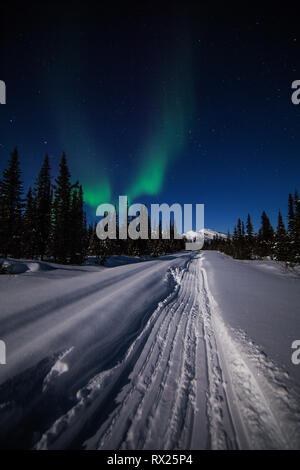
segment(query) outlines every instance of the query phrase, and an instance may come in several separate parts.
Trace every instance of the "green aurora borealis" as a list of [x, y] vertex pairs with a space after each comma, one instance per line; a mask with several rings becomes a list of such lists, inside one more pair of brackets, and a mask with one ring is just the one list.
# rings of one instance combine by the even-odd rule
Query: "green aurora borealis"
[[173, 50], [174, 58], [166, 60], [164, 69], [161, 80], [163, 84], [162, 89], [158, 95], [158, 116], [154, 117], [153, 133], [146, 142], [145, 149], [140, 159], [138, 168], [133, 182], [129, 188], [128, 193], [129, 199], [133, 200], [143, 195], [157, 195], [162, 190], [168, 167], [176, 158], [180, 157], [180, 153], [185, 145], [191, 123], [195, 109], [195, 95], [193, 71], [193, 65], [191, 49], [185, 40], [179, 47]]
[[62, 151], [66, 154], [72, 182], [82, 183], [88, 222], [95, 222], [96, 206], [106, 202], [116, 204], [120, 195], [127, 195], [130, 203], [205, 204], [205, 222], [207, 227], [225, 232], [232, 231], [238, 217], [246, 218], [249, 211], [256, 229], [260, 226], [262, 210], [266, 210], [274, 227], [277, 223], [278, 209], [286, 216], [286, 195], [299, 187], [300, 155], [300, 105], [295, 106], [291, 100], [293, 81], [299, 79], [297, 64], [300, 48], [298, 15], [289, 13], [284, 6], [274, 5], [271, 9], [260, 5], [248, 13], [244, 2], [232, 9], [225, 1], [217, 7], [211, 2], [161, 2], [156, 6], [151, 2], [140, 2], [131, 8], [128, 2], [94, 2], [93, 6], [75, 1], [71, 6], [64, 2], [36, 2], [33, 15], [28, 15], [28, 5], [5, 3], [3, 9], [12, 10], [2, 17], [1, 78], [6, 83], [7, 103], [1, 107], [0, 152], [1, 173], [6, 167], [9, 156], [14, 147], [18, 148], [25, 194], [35, 180], [45, 155], [49, 156], [53, 185], [58, 174]]
[[[88, 56], [86, 56], [86, 45], [78, 39], [75, 44], [62, 31], [60, 41], [62, 46], [61, 57], [51, 74], [52, 80], [50, 88], [55, 96], [55, 101], [60, 103], [59, 110], [55, 115], [57, 131], [62, 147], [69, 157], [72, 173], [83, 185], [85, 202], [93, 213], [98, 205], [105, 202], [114, 202], [121, 193], [127, 195], [130, 203], [145, 196], [159, 195], [163, 187], [168, 170], [172, 163], [179, 158], [187, 139], [188, 133], [195, 110], [195, 90], [193, 68], [193, 49], [187, 26], [183, 25], [185, 33], [178, 38], [175, 30], [165, 41], [160, 51], [156, 50], [153, 62], [153, 78], [140, 84], [140, 95], [146, 96], [145, 117], [142, 127], [136, 131], [139, 135], [139, 146], [134, 152], [135, 158], [125, 184], [119, 180], [123, 178], [119, 171], [109, 171], [110, 161], [120, 156], [114, 154], [113, 135], [104, 135], [103, 122], [105, 118], [100, 109], [97, 123], [85, 112], [84, 101], [81, 109], [81, 100], [85, 93], [84, 83], [74, 82], [73, 75], [75, 70], [79, 73], [88, 68]], [[133, 114], [132, 118], [134, 127], [136, 118]], [[99, 92], [105, 94], [105, 88]], [[133, 148], [136, 142], [131, 142]], [[137, 69], [136, 76], [140, 75]], [[128, 156], [124, 155], [125, 161]]]

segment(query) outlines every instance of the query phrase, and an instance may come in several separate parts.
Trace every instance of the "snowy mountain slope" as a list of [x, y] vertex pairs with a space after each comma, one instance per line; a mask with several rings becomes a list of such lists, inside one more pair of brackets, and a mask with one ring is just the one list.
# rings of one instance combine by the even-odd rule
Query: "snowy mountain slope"
[[208, 229], [203, 229], [198, 232], [194, 231], [189, 231], [184, 234], [185, 238], [189, 241], [193, 241], [197, 237], [203, 237], [204, 235], [204, 241], [208, 241], [213, 239], [215, 237], [226, 239], [227, 235], [223, 233]]
[[[294, 314], [299, 308], [299, 278], [284, 275], [283, 271], [262, 269], [256, 263], [235, 261], [217, 252], [183, 253], [173, 256], [166, 256], [156, 260], [92, 272], [60, 273], [58, 277], [46, 278], [43, 273], [24, 274], [17, 277], [2, 276], [0, 280], [1, 298], [3, 302], [0, 323], [1, 338], [5, 340], [8, 348], [7, 366], [0, 368], [0, 446], [7, 447], [112, 449], [237, 448], [300, 448], [300, 410], [299, 395], [300, 379], [297, 367], [290, 364], [290, 342], [300, 329], [299, 315]], [[275, 343], [284, 345], [277, 348]]]

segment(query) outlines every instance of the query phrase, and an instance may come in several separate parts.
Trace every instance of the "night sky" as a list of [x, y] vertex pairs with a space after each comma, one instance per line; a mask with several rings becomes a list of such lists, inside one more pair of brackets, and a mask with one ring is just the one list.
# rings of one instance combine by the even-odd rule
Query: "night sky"
[[278, 208], [286, 215], [288, 193], [300, 188], [300, 107], [291, 103], [291, 83], [300, 78], [300, 11], [283, 1], [281, 8], [268, 5], [238, 7], [232, 2], [218, 2], [209, 7], [209, 2], [142, 2], [138, 3], [110, 1], [107, 7], [99, 1], [98, 8], [90, 2], [28, 3], [20, 9], [17, 3], [1, 7], [0, 58], [0, 79], [7, 83], [7, 105], [0, 105], [0, 171], [6, 167], [10, 153], [16, 145], [19, 151], [25, 188], [34, 181], [45, 154], [49, 153], [52, 175], [56, 175], [62, 151], [66, 152], [73, 180], [79, 179], [83, 185], [89, 218], [93, 218], [97, 205], [103, 202], [114, 202], [119, 195], [127, 194], [131, 202], [205, 203], [205, 227], [227, 232], [232, 229], [238, 217], [245, 218], [250, 211], [257, 229], [264, 208], [276, 226]]

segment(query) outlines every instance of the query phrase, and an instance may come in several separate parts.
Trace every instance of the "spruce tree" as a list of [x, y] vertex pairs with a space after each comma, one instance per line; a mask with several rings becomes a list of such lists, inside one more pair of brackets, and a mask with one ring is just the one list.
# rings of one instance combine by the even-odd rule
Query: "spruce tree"
[[261, 227], [259, 231], [258, 240], [258, 253], [260, 257], [271, 256], [273, 252], [274, 244], [274, 231], [269, 219], [265, 211], [263, 211], [261, 218]]
[[99, 239], [96, 233], [96, 224], [97, 226], [96, 222], [92, 228], [92, 232], [89, 227], [89, 231], [90, 235], [89, 248], [89, 255], [95, 257], [96, 259], [96, 263], [100, 265], [100, 258], [102, 253], [102, 249], [101, 246], [102, 240]]
[[242, 238], [246, 237], [245, 236], [245, 225], [243, 221], [242, 222], [242, 226], [241, 230]]
[[90, 223], [89, 223], [87, 231], [87, 255], [89, 256], [93, 256], [91, 244], [93, 233], [93, 225]]
[[55, 261], [65, 263], [69, 260], [72, 231], [71, 208], [71, 192], [70, 173], [68, 167], [65, 153], [63, 153], [60, 164], [60, 170], [54, 186], [55, 190], [54, 197], [52, 219], [53, 228], [52, 237], [52, 250]]
[[295, 222], [294, 203], [294, 199], [291, 193], [290, 193], [288, 197], [288, 225], [289, 247], [289, 254], [288, 256], [290, 261], [294, 261], [295, 255]]
[[245, 234], [245, 230], [244, 221], [243, 223], [239, 217], [237, 225], [234, 230], [233, 244], [234, 246], [234, 257], [238, 259], [244, 259], [246, 256]]
[[241, 239], [242, 237], [242, 223], [240, 217], [238, 220], [237, 226], [237, 230], [238, 238]]
[[82, 186], [77, 182], [74, 186], [72, 191], [71, 204], [71, 227], [70, 250], [70, 259], [71, 263], [81, 263], [84, 261], [86, 254], [86, 227], [85, 216], [83, 206], [83, 193]]
[[297, 264], [298, 263], [300, 262], [300, 202], [299, 197], [297, 189], [295, 192], [294, 199], [294, 260]]
[[253, 227], [251, 219], [250, 214], [248, 213], [246, 225], [246, 250], [247, 258], [250, 259], [252, 258], [254, 251], [254, 236]]
[[38, 225], [37, 223], [36, 200], [33, 195], [31, 187], [30, 186], [26, 196], [26, 203], [25, 210], [23, 218], [23, 235], [22, 239], [23, 249], [23, 255], [27, 258], [33, 259], [37, 253], [38, 248], [37, 241], [37, 231], [36, 229]]
[[11, 155], [10, 159], [8, 163], [8, 168], [3, 171], [3, 175], [0, 184], [0, 243], [2, 254], [6, 257], [9, 255], [17, 258], [21, 256], [22, 219], [23, 199], [22, 200], [23, 190], [23, 185], [21, 181], [21, 173], [17, 148], [15, 148]]
[[246, 231], [247, 237], [248, 239], [252, 239], [253, 237], [253, 227], [250, 214], [248, 213], [246, 225]]
[[52, 196], [51, 181], [49, 160], [47, 155], [46, 155], [37, 179], [36, 184], [36, 217], [37, 223], [36, 227], [37, 235], [37, 250], [38, 254], [42, 260], [49, 249], [50, 236], [51, 230], [51, 212]]
[[275, 239], [276, 240], [275, 245], [275, 255], [277, 260], [280, 261], [286, 261], [288, 258], [288, 252], [289, 248], [288, 243], [288, 237], [283, 220], [281, 212], [279, 210], [278, 217], [278, 222], [276, 234]]

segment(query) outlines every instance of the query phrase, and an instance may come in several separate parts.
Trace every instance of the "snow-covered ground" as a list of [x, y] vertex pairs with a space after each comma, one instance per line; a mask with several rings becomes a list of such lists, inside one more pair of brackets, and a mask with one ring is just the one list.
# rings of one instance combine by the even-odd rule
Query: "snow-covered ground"
[[48, 263], [24, 270], [22, 275], [0, 275], [0, 338], [6, 342], [8, 364], [0, 366], [0, 446], [45, 449], [81, 448], [88, 449], [155, 449], [300, 448], [300, 366], [291, 364], [292, 342], [300, 337], [300, 282], [298, 273], [272, 261], [259, 262], [237, 261], [219, 253], [209, 252], [186, 252], [136, 263], [113, 259], [111, 264], [114, 268], [90, 266], [65, 267]]

